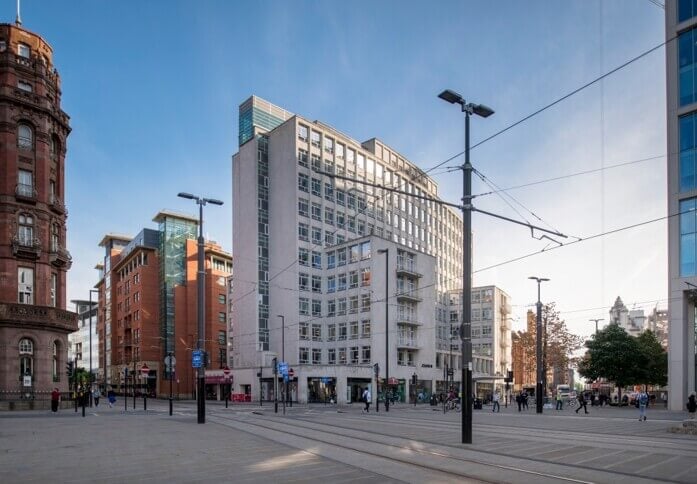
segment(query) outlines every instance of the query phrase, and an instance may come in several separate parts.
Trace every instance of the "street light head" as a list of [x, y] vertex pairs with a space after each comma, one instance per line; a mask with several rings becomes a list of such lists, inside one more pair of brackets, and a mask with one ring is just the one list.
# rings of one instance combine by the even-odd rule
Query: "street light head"
[[473, 113], [476, 114], [481, 117], [486, 118], [490, 116], [494, 113], [493, 109], [490, 108], [485, 105], [481, 104], [477, 104], [479, 105], [471, 105]]
[[219, 200], [215, 199], [210, 199], [206, 198], [205, 201], [205, 202], [216, 205], [222, 206], [223, 204], [223, 202]]
[[378, 249], [377, 252], [381, 254], [385, 254], [389, 252], [389, 249]]
[[197, 198], [192, 194], [184, 192], [180, 192], [179, 194], [178, 192], [178, 197], [179, 197], [193, 200]]
[[438, 97], [450, 103], [455, 104], [464, 104], [464, 100], [462, 96], [454, 91], [447, 89], [440, 93]]

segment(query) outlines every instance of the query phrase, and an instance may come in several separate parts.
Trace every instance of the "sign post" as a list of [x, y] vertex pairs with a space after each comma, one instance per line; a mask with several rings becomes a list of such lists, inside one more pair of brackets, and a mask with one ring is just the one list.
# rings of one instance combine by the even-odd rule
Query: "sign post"
[[283, 413], [285, 416], [286, 410], [287, 391], [288, 385], [287, 387], [288, 377], [288, 364], [285, 362], [279, 362], [278, 369], [279, 373], [283, 378], [284, 385], [283, 402]]
[[228, 390], [225, 395], [225, 408], [228, 408], [228, 402], [230, 394], [229, 383], [229, 378], [231, 371], [229, 367], [225, 366], [223, 370], [224, 377], [225, 379], [226, 389]]
[[170, 382], [169, 389], [169, 415], [172, 416], [173, 412], [173, 395], [172, 388], [173, 374], [174, 368], [176, 364], [176, 359], [171, 351], [165, 358], [165, 363], [167, 371], [169, 375], [169, 384]]
[[148, 379], [150, 370], [148, 366], [144, 363], [140, 370], [141, 376], [144, 381], [143, 397], [144, 407], [144, 411], [147, 411], [147, 403], [148, 383]]

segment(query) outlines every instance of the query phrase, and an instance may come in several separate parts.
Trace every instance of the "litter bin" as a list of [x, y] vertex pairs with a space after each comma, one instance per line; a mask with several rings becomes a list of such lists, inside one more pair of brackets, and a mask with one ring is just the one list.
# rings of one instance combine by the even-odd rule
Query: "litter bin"
[[438, 403], [437, 398], [435, 394], [432, 394], [430, 398], [430, 405], [432, 406], [436, 406]]
[[474, 404], [473, 402], [474, 409], [482, 410], [483, 406], [482, 400], [477, 398], [478, 399], [474, 399]]

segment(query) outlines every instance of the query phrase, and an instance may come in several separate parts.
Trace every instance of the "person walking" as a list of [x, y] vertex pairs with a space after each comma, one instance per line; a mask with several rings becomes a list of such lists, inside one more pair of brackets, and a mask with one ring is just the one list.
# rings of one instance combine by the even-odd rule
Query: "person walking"
[[646, 391], [642, 391], [637, 397], [639, 408], [639, 421], [646, 421], [647, 417], [646, 416], [646, 411], [649, 401], [649, 397]]
[[98, 407], [99, 403], [99, 400], [101, 396], [101, 393], [98, 387], [97, 387], [93, 390], [92, 395], [94, 402], [95, 407]]
[[113, 408], [113, 406], [116, 401], [116, 396], [113, 387], [108, 390], [107, 395], [108, 400], [110, 408]]
[[527, 391], [524, 391], [522, 395], [522, 400], [523, 408], [524, 410], [528, 410], [528, 399], [529, 395], [528, 395]]
[[56, 386], [51, 393], [51, 408], [52, 412], [56, 413], [58, 411], [61, 395], [59, 390]]
[[500, 395], [498, 391], [495, 391], [492, 398], [493, 400], [493, 407], [492, 412], [500, 412]]
[[585, 399], [583, 392], [579, 392], [577, 398], [579, 405], [575, 412], [577, 415], [579, 411], [582, 407], [586, 413], [584, 414], [588, 414], [587, 407], [587, 402]]
[[694, 420], [697, 413], [697, 394], [693, 391], [688, 398], [687, 404], [688, 416], [689, 419]]
[[556, 398], [556, 410], [563, 410], [563, 400], [562, 396], [561, 391], [557, 391]]
[[364, 391], [362, 396], [365, 404], [364, 412], [369, 413], [370, 406], [371, 402], [371, 395], [370, 391], [368, 387], [365, 387]]

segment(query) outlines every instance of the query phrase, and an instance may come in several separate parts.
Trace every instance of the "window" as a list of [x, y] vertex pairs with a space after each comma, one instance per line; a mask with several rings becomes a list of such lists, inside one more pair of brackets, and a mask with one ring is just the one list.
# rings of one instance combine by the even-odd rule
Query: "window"
[[309, 289], [309, 275], [306, 273], [299, 273], [298, 276], [298, 280], [299, 290], [304, 291], [308, 291]]
[[371, 301], [370, 294], [362, 294], [361, 297], [361, 312], [365, 312], [370, 311], [371, 307]]
[[359, 347], [351, 347], [350, 352], [350, 363], [353, 364], [358, 364], [359, 360]]
[[312, 213], [312, 219], [318, 221], [322, 221], [322, 207], [319, 203], [315, 203], [313, 201], [311, 211], [312, 209], [311, 215]]
[[298, 173], [298, 189], [303, 192], [309, 193], [309, 179], [308, 175], [300, 173], [299, 175]]
[[56, 307], [57, 303], [57, 274], [53, 273], [51, 275], [51, 279], [50, 284], [51, 282], [50, 293], [50, 306], [55, 307]]
[[303, 266], [309, 266], [309, 250], [304, 248], [299, 248], [298, 251], [298, 260], [300, 265]]
[[298, 153], [298, 164], [306, 168], [308, 167], [308, 152], [304, 150], [300, 149]]
[[327, 201], [329, 201], [333, 202], [334, 200], [334, 190], [331, 184], [329, 183], [325, 183], [324, 188], [324, 196]]
[[350, 261], [351, 263], [356, 262], [360, 259], [360, 246], [358, 245], [352, 245], [350, 248]]
[[24, 375], [33, 375], [33, 343], [30, 339], [24, 338], [19, 341], [20, 369], [20, 380]]
[[697, 197], [680, 201], [680, 276], [684, 277], [697, 275]]
[[361, 271], [361, 286], [370, 286], [371, 282], [371, 269], [369, 268], [362, 268]]
[[218, 344], [223, 345], [227, 344], [226, 343], [226, 331], [220, 330], [218, 332]]
[[359, 335], [359, 330], [358, 321], [353, 321], [351, 322], [350, 323], [350, 339], [358, 339]]
[[18, 81], [18, 85], [17, 85], [20, 90], [31, 93], [33, 89], [32, 90], [32, 86], [30, 83], [22, 81]]
[[331, 252], [327, 252], [327, 269], [331, 269], [335, 267], [336, 256], [334, 251], [329, 251]]
[[371, 336], [371, 321], [369, 320], [363, 320], [361, 323], [361, 337], [364, 338], [370, 338]]
[[321, 261], [322, 261], [321, 253], [317, 251], [312, 251], [312, 267], [314, 268], [321, 269], [322, 265]]
[[321, 245], [322, 241], [322, 229], [317, 227], [312, 226], [312, 243], [316, 245]]
[[33, 217], [29, 215], [25, 214], [20, 214], [18, 218], [18, 234], [19, 244], [23, 246], [32, 246], [34, 237], [33, 232]]
[[326, 138], [325, 136], [324, 141], [324, 150], [328, 153], [333, 154], [334, 150], [334, 143], [332, 139], [330, 138]]
[[697, 37], [697, 32], [693, 29], [681, 34], [678, 41], [679, 73], [679, 105], [682, 106], [696, 102], [697, 87], [695, 84], [695, 56], [697, 48], [695, 41]]
[[694, 113], [681, 117], [679, 121], [680, 165], [680, 191], [682, 192], [691, 190], [697, 188], [697, 168], [696, 164], [697, 144], [697, 136], [695, 136], [695, 130], [697, 126], [697, 117]]
[[17, 194], [25, 197], [34, 198], [33, 174], [31, 171], [23, 170], [18, 170], [18, 179]]
[[312, 146], [319, 148], [320, 146], [320, 135], [318, 132], [312, 131], [311, 134], [311, 142]]
[[306, 126], [302, 125], [298, 125], [298, 138], [301, 140], [306, 142], [308, 138], [308, 129]]
[[327, 341], [334, 341], [336, 338], [336, 325], [334, 324], [329, 324], [327, 327], [328, 331], [327, 332]]
[[350, 296], [349, 301], [349, 312], [352, 313], [357, 313], [358, 311], [358, 304], [359, 306], [358, 300], [358, 296]]
[[328, 349], [328, 364], [331, 365], [335, 365], [336, 363], [336, 350], [335, 348], [332, 348]]
[[299, 298], [299, 314], [302, 315], [309, 315], [309, 299], [307, 298], [301, 298], [303, 297]]
[[334, 245], [334, 236], [333, 232], [331, 232], [327, 230], [326, 232], [325, 230], [325, 246], [330, 246]]
[[27, 59], [31, 58], [31, 50], [29, 46], [25, 44], [21, 43], [19, 43], [17, 49], [18, 47], [18, 52], [17, 52], [19, 56]]
[[18, 124], [18, 146], [20, 149], [31, 150], [33, 147], [33, 133], [32, 129], [29, 125], [25, 124]]
[[60, 381], [60, 358], [59, 343], [55, 341], [52, 345], [52, 378], [54, 382]]
[[334, 225], [334, 210], [330, 208], [325, 208], [325, 223], [330, 225]]
[[58, 252], [60, 247], [60, 229], [58, 224], [51, 224], [51, 241], [50, 246], [51, 252]]
[[370, 363], [371, 361], [371, 347], [369, 346], [363, 346], [361, 349], [361, 363]]
[[370, 241], [365, 241], [360, 244], [361, 252], [361, 259], [365, 260], [366, 259], [370, 259], [371, 257], [371, 246]]
[[336, 227], [342, 230], [345, 226], [345, 215], [343, 212], [337, 211], [336, 214]]
[[320, 316], [322, 315], [322, 311], [321, 309], [322, 305], [321, 300], [313, 299], [312, 302], [312, 316]]
[[226, 303], [226, 295], [222, 294], [219, 294], [218, 296], [218, 300], [219, 304], [221, 304], [225, 305]]
[[300, 216], [309, 217], [309, 204], [308, 200], [299, 197], [298, 202], [298, 213]]
[[311, 275], [312, 292], [317, 293], [321, 293], [322, 291], [322, 287], [321, 276], [317, 275]]
[[21, 304], [33, 304], [33, 292], [34, 272], [32, 268], [18, 267], [18, 302]]
[[346, 264], [346, 248], [341, 248], [337, 250], [337, 267], [342, 266]]
[[316, 364], [317, 365], [321, 364], [321, 352], [322, 352], [320, 348], [313, 348], [312, 351], [312, 364]]
[[339, 323], [338, 328], [338, 341], [342, 341], [347, 339], [347, 325], [344, 321], [343, 323]]
[[302, 322], [304, 323], [299, 323], [299, 339], [302, 340], [309, 340], [309, 325], [310, 324]]
[[339, 348], [339, 364], [346, 364], [346, 348]]
[[313, 324], [312, 327], [312, 341], [316, 341], [321, 342], [322, 340], [322, 325], [320, 324]]
[[337, 275], [338, 282], [338, 286], [337, 291], [342, 291], [346, 289], [347, 283], [347, 275], [344, 273]]
[[682, 22], [691, 18], [697, 15], [697, 0], [678, 0], [678, 22]]
[[301, 364], [305, 364], [309, 363], [308, 358], [309, 360], [309, 352], [308, 348], [299, 347], [299, 363]]
[[358, 271], [350, 271], [349, 276], [349, 289], [353, 289], [358, 287]]
[[336, 312], [336, 300], [334, 299], [329, 299], [327, 302], [327, 317], [331, 317], [335, 316]]
[[218, 315], [218, 319], [219, 323], [226, 323], [226, 313], [224, 312], [219, 312]]
[[316, 155], [312, 155], [312, 167], [313, 171], [321, 171], [322, 167], [321, 165], [322, 165], [321, 159], [320, 157]]
[[304, 241], [309, 241], [309, 226], [306, 224], [300, 223], [298, 226], [298, 239]]
[[312, 178], [312, 195], [314, 195], [320, 197], [322, 196], [321, 189], [322, 191], [322, 185], [320, 180], [315, 178]]
[[345, 194], [346, 193], [341, 190], [337, 189], [335, 192], [336, 200], [336, 204], [338, 205], [345, 206]]

